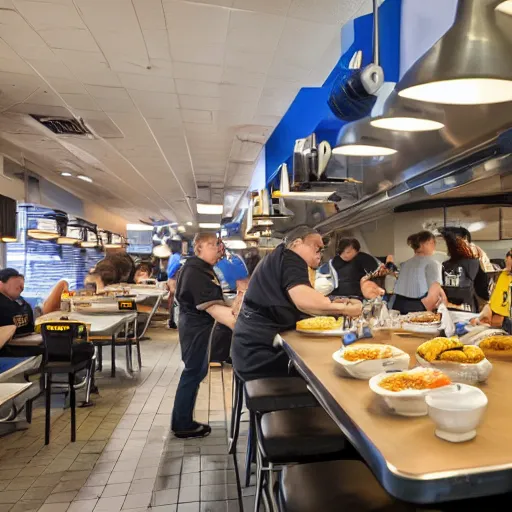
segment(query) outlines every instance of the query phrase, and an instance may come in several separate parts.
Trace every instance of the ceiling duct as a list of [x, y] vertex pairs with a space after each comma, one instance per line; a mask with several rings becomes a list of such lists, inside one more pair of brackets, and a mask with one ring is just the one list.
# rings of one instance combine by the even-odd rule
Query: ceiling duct
[[58, 135], [68, 135], [94, 137], [92, 134], [87, 128], [82, 120], [78, 120], [74, 118], [52, 117], [46, 116], [30, 115], [32, 117], [46, 128]]

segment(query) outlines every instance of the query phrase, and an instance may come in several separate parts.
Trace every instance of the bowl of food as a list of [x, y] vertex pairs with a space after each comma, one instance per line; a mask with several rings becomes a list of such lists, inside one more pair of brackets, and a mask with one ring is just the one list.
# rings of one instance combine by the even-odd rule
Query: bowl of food
[[344, 317], [337, 318], [330, 316], [319, 316], [317, 317], [307, 318], [296, 323], [296, 331], [310, 335], [327, 336], [340, 336], [348, 332], [344, 328]]
[[487, 358], [494, 359], [498, 359], [512, 361], [512, 336], [508, 335], [503, 331], [488, 330], [481, 333], [480, 337], [475, 341], [475, 345], [479, 347], [484, 353]]
[[480, 347], [473, 345], [465, 345], [456, 337], [448, 338], [438, 337], [421, 344], [418, 348], [416, 354], [416, 360], [420, 366], [436, 368], [442, 371], [455, 382], [483, 382], [487, 380], [492, 370], [492, 364], [487, 360], [483, 351]]
[[436, 425], [435, 433], [440, 438], [452, 442], [463, 442], [473, 439], [476, 435], [476, 430], [483, 418], [488, 402], [487, 396], [478, 388], [464, 384], [457, 384], [429, 393], [425, 399], [429, 416]]
[[371, 378], [369, 382], [370, 389], [376, 394], [381, 397], [392, 412], [398, 415], [407, 416], [423, 416], [427, 414], [427, 406], [425, 400], [425, 396], [434, 389], [436, 389], [453, 384], [449, 377], [439, 370], [421, 367], [410, 370], [401, 372], [383, 373]]
[[368, 380], [374, 376], [386, 371], [395, 370], [407, 370], [409, 366], [410, 356], [402, 350], [390, 345], [384, 345], [364, 343], [357, 343], [348, 347], [343, 347], [332, 355], [333, 359], [337, 363], [342, 375], [358, 379]]
[[441, 328], [441, 314], [432, 312], [420, 312], [418, 313], [411, 313], [405, 317], [402, 323], [402, 329], [407, 331], [431, 334], [436, 334]]

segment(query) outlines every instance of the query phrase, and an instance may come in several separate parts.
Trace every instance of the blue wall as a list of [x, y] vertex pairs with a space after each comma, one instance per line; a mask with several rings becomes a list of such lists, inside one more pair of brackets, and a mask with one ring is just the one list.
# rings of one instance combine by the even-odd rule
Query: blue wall
[[[373, 15], [369, 14], [356, 19], [352, 22], [354, 35], [353, 42], [348, 48], [339, 48], [343, 52], [338, 63], [321, 88], [305, 88], [301, 89], [266, 144], [266, 175], [268, 184], [276, 175], [278, 168], [283, 162], [287, 162], [290, 168], [293, 149], [296, 139], [305, 137], [315, 131], [318, 141], [326, 140], [334, 145], [343, 123], [332, 114], [327, 104], [333, 82], [340, 72], [348, 67], [349, 62], [354, 52], [358, 50], [363, 50], [363, 65], [369, 64], [372, 60], [372, 29]], [[398, 82], [400, 62], [400, 28], [402, 0], [387, 0], [380, 6], [380, 58], [387, 82]]]

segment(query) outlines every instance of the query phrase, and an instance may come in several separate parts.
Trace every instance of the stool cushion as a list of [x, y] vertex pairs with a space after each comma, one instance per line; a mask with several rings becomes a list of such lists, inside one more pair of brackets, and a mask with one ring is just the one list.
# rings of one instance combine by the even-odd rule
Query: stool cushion
[[249, 381], [245, 383], [246, 404], [248, 409], [255, 412], [267, 412], [293, 408], [306, 407], [310, 407], [318, 405], [317, 401], [307, 388], [306, 382], [302, 379], [298, 377], [277, 377], [275, 378], [266, 378]]
[[325, 459], [325, 455], [337, 454], [343, 451], [346, 445], [346, 439], [339, 428], [321, 407], [308, 407], [271, 412], [263, 415], [259, 423], [258, 439], [262, 453], [269, 462], [276, 463], [291, 463]]
[[295, 465], [287, 467], [283, 470], [281, 482], [281, 497], [284, 512], [415, 512], [415, 507], [398, 501], [389, 496], [363, 462], [350, 460], [334, 461]]

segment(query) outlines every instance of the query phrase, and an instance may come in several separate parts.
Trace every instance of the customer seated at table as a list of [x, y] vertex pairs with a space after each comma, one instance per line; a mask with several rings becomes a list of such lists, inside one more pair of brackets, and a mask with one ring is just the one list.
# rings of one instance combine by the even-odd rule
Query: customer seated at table
[[419, 311], [431, 311], [437, 308], [441, 302], [446, 303], [447, 299], [442, 287], [442, 265], [433, 258], [436, 245], [435, 235], [428, 231], [422, 231], [408, 237], [407, 244], [414, 250], [415, 256], [401, 264], [399, 275], [394, 290], [394, 296], [390, 302], [390, 308], [398, 310], [403, 314]]
[[146, 282], [150, 279], [152, 279], [151, 274], [152, 276], [152, 271], [150, 265], [146, 263], [141, 263], [136, 266], [135, 272], [134, 279], [135, 284], [142, 284]]
[[512, 334], [511, 308], [512, 304], [511, 290], [512, 286], [512, 250], [507, 252], [505, 262], [507, 267], [499, 276], [490, 298], [489, 304], [484, 307], [478, 319], [473, 320], [471, 323], [476, 324], [483, 324], [488, 325], [494, 328], [500, 328]]
[[442, 230], [442, 235], [446, 243], [449, 259], [443, 263], [444, 290], [450, 304], [459, 305], [465, 304], [471, 307], [471, 311], [475, 312], [479, 311], [478, 298], [486, 302], [489, 300], [489, 280], [487, 275], [482, 269], [479, 260], [466, 240], [451, 230]]
[[133, 260], [127, 253], [114, 253], [108, 255], [96, 264], [90, 271], [85, 280], [85, 286], [91, 288], [97, 292], [103, 291], [105, 287], [115, 284], [124, 283], [133, 284], [136, 270]]
[[373, 273], [383, 266], [380, 261], [368, 254], [360, 251], [361, 246], [358, 240], [354, 238], [344, 238], [339, 241], [337, 248], [337, 255], [318, 270], [314, 289], [325, 295], [340, 297], [348, 297], [372, 299], [384, 294], [384, 290], [368, 279], [368, 274]]
[[[16, 325], [16, 336], [34, 333], [34, 314], [31, 306], [24, 299], [21, 295], [24, 289], [24, 277], [16, 270], [12, 268], [7, 268], [0, 271], [0, 326], [11, 325]], [[51, 290], [47, 298], [43, 303], [41, 310], [41, 314], [46, 314], [51, 312], [60, 310], [60, 303], [62, 293], [68, 290], [68, 283], [62, 279]]]

